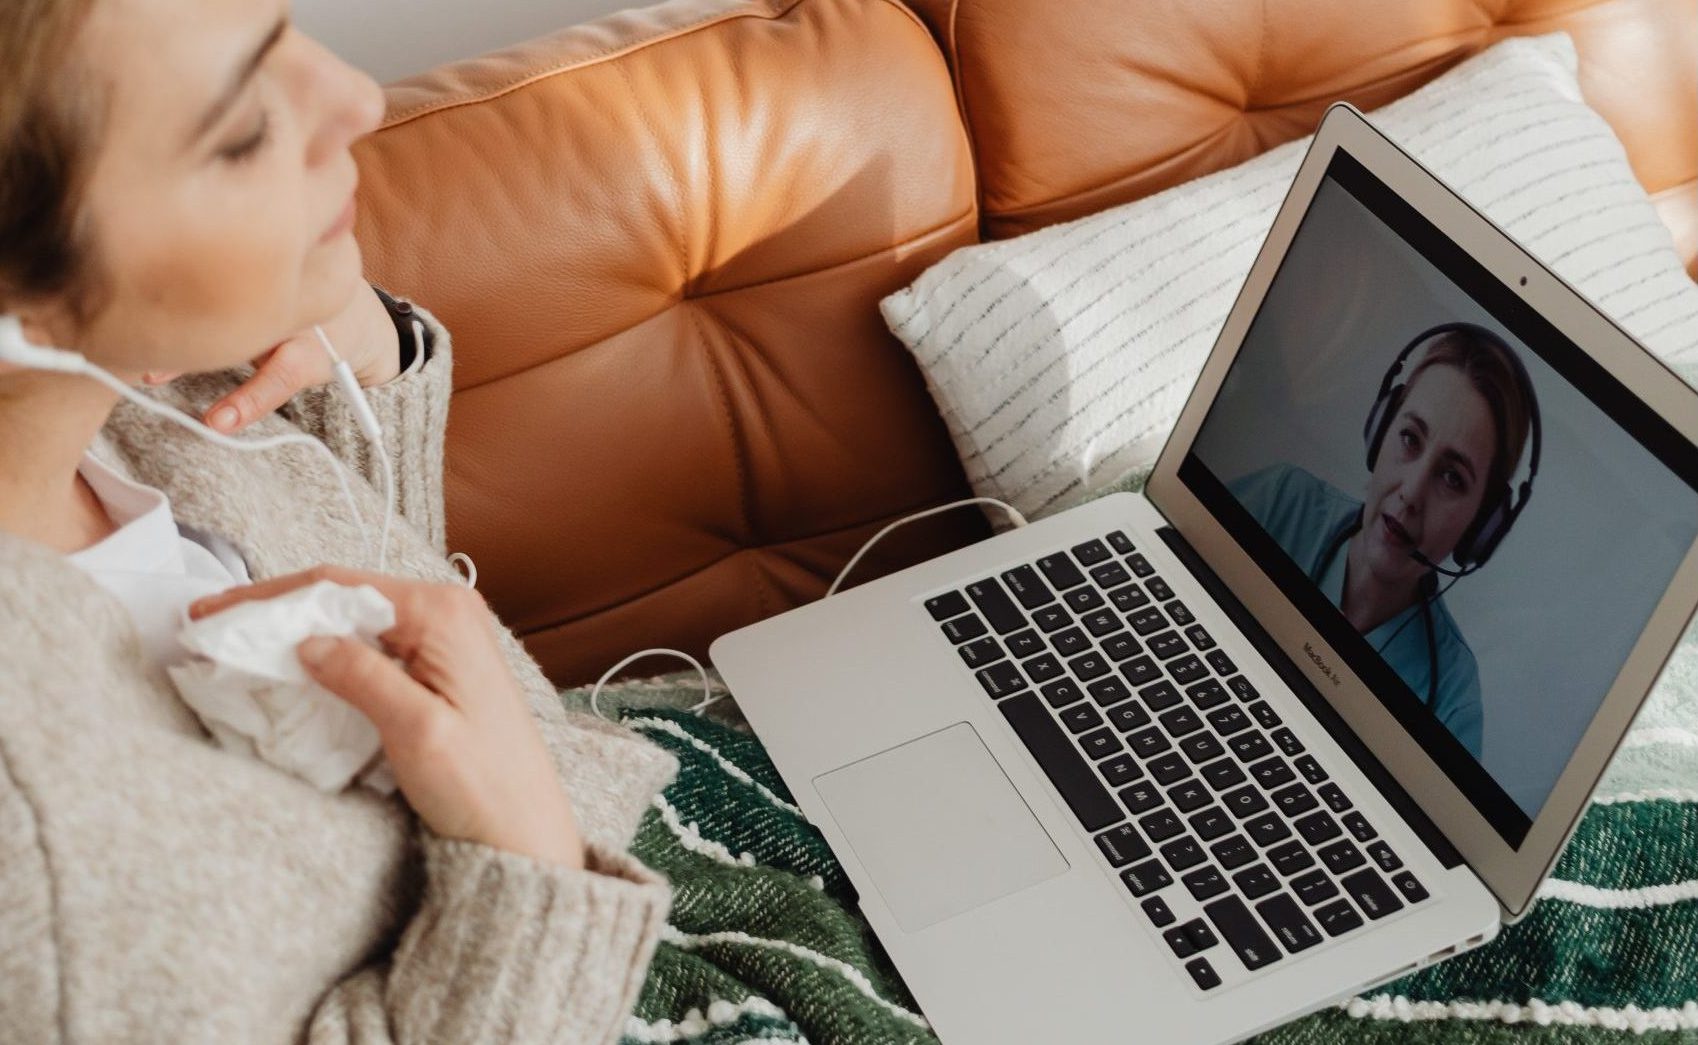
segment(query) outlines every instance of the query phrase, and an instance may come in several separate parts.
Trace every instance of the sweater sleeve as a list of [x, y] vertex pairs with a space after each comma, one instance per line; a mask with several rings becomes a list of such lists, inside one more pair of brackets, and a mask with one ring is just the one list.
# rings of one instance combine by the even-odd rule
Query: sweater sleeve
[[388, 959], [362, 969], [337, 984], [314, 1012], [306, 1040], [313, 1045], [381, 1045], [435, 1042], [557, 1045], [567, 1042], [601, 1045], [618, 1041], [643, 982], [669, 908], [670, 892], [663, 879], [629, 856], [592, 849], [586, 870], [570, 870], [472, 842], [444, 838], [420, 827], [427, 874], [423, 902]]
[[[415, 305], [415, 313], [429, 326], [434, 342], [423, 365], [386, 383], [363, 390], [382, 429], [396, 484], [396, 510], [426, 537], [439, 554], [446, 551], [443, 479], [445, 433], [452, 383], [452, 348], [448, 331], [432, 314]], [[301, 391], [281, 409], [298, 427], [321, 440], [345, 463], [381, 493], [383, 485], [382, 469], [346, 400], [332, 383]]]

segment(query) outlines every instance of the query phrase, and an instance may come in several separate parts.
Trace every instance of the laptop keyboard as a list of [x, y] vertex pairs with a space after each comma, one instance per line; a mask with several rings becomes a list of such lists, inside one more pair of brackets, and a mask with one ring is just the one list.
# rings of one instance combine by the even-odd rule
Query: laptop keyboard
[[1219, 986], [1224, 961], [1254, 973], [1428, 898], [1427, 890], [1193, 616], [1125, 533], [1119, 530], [928, 599], [924, 606], [1045, 773], [1192, 980], [1205, 992]]

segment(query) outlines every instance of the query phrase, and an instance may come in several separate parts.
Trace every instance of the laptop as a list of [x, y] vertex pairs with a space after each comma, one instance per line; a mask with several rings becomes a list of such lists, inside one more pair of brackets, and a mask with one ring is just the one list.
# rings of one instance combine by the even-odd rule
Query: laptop
[[943, 1042], [1128, 1041], [1211, 1043], [1237, 1040], [1479, 945], [1528, 910], [1698, 601], [1698, 394], [1347, 105], [1330, 108], [1143, 492], [1104, 497], [721, 637], [710, 655], [801, 806], [842, 861], [870, 924]]

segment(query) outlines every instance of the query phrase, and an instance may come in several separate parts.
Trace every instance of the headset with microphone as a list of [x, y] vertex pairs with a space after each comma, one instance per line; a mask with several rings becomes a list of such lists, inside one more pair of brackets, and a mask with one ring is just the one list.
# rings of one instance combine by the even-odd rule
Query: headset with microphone
[[[1491, 558], [1527, 504], [1540, 463], [1542, 429], [1537, 398], [1529, 375], [1519, 357], [1494, 331], [1475, 323], [1454, 320], [1425, 329], [1404, 346], [1384, 376], [1363, 428], [1368, 470], [1372, 473], [1386, 436], [1406, 396], [1409, 380], [1398, 380], [1412, 352], [1449, 333], [1464, 333], [1497, 348], [1508, 362], [1527, 405], [1531, 440], [1527, 475], [1517, 487], [1512, 484], [1514, 470], [1504, 476], [1502, 488], [1488, 490], [1481, 507], [1450, 554], [1459, 569], [1447, 569], [1413, 548], [1409, 555], [1431, 572], [1422, 579], [1423, 595], [1420, 604], [1429, 660], [1428, 707], [1436, 703], [1438, 659], [1430, 605], [1459, 579], [1480, 569]], [[1318, 580], [1345, 542], [1363, 527], [1363, 510], [1333, 538], [1310, 572], [1311, 579]], [[1410, 621], [1406, 620], [1375, 651], [1382, 652]], [[1437, 588], [1432, 572], [1452, 578], [1442, 591]]]

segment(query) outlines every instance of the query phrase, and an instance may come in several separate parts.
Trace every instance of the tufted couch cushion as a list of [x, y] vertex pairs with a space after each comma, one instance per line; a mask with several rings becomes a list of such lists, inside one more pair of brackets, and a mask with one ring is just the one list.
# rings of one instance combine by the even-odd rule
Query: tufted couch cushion
[[[720, 632], [818, 596], [843, 560], [887, 520], [966, 493], [958, 462], [910, 359], [881, 323], [875, 303], [977, 232], [973, 171], [945, 62], [920, 20], [891, 0], [686, 0], [577, 27], [492, 55], [448, 66], [390, 88], [387, 123], [361, 145], [360, 235], [371, 278], [416, 297], [456, 334], [455, 388], [447, 448], [448, 541], [479, 563], [481, 589], [558, 683], [582, 681], [644, 644], [700, 651]], [[982, 534], [983, 518], [957, 512], [919, 526], [871, 565], [890, 569]]]
[[949, 54], [980, 170], [985, 237], [1004, 238], [1102, 210], [1242, 162], [1276, 145], [1310, 133], [1328, 103], [1343, 98], [1368, 111], [1401, 96], [1505, 36], [1567, 30], [1580, 51], [1582, 92], [1625, 143], [1635, 172], [1673, 232], [1689, 271], [1698, 276], [1698, 0], [1356, 0], [1268, 0], [1264, 3], [1198, 3], [1193, 0], [1096, 0], [1083, 18], [1076, 4], [1025, 0], [914, 0]]

